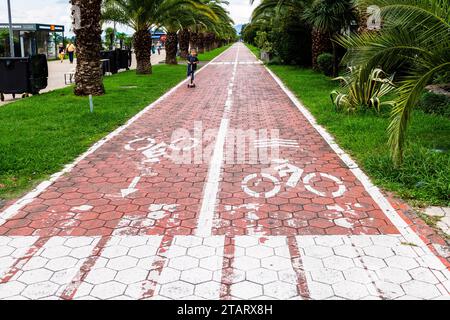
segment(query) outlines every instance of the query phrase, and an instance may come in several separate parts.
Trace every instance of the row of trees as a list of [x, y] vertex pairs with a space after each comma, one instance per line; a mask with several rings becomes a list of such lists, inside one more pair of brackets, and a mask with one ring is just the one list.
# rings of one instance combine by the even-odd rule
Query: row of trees
[[[394, 161], [397, 165], [402, 163], [407, 129], [413, 108], [417, 105], [424, 88], [431, 83], [450, 83], [450, 2], [446, 0], [263, 0], [254, 12], [252, 21], [243, 31], [244, 40], [269, 50], [283, 58], [285, 63], [291, 63], [293, 58], [284, 58], [299, 56], [311, 57], [310, 65], [318, 69], [318, 57], [323, 53], [328, 52], [332, 54], [332, 75], [337, 76], [341, 68], [346, 66], [349, 74], [339, 79], [346, 81], [345, 94], [338, 94], [334, 101], [336, 105], [347, 105], [347, 112], [367, 108], [379, 108], [382, 96], [393, 91], [396, 98], [387, 104], [392, 106], [392, 119], [389, 129], [389, 141]], [[279, 33], [279, 29], [285, 27], [287, 21], [291, 21], [289, 27], [295, 26], [298, 37], [295, 41], [284, 41], [284, 47], [288, 46], [288, 55], [284, 52], [279, 40], [283, 35]], [[369, 30], [372, 25], [377, 28]]]
[[75, 95], [101, 95], [105, 93], [102, 81], [102, 71], [99, 64], [101, 45], [102, 23], [110, 22], [127, 26], [134, 30], [133, 41], [137, 64], [136, 74], [152, 74], [151, 53], [152, 42], [150, 29], [164, 27], [167, 31], [167, 39], [166, 43], [167, 63], [176, 65], [177, 61], [176, 55], [179, 42], [182, 57], [186, 57], [189, 47], [196, 48], [201, 52], [216, 47], [224, 42], [235, 38], [235, 31], [228, 13], [223, 6], [229, 4], [224, 0], [91, 0], [87, 1], [79, 0], [71, 0], [72, 4], [78, 8], [79, 22], [78, 28], [74, 30], [77, 40], [77, 65]]

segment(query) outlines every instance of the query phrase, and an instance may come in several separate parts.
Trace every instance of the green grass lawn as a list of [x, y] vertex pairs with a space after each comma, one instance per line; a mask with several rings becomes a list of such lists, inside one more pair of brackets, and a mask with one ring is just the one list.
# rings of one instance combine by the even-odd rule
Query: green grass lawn
[[222, 53], [230, 47], [231, 47], [231, 43], [230, 45], [226, 45], [222, 47], [214, 49], [208, 52], [203, 53], [198, 55], [199, 60], [202, 61], [210, 61], [214, 59], [214, 58]]
[[389, 114], [378, 115], [368, 112], [362, 114], [350, 115], [335, 112], [329, 96], [330, 92], [337, 87], [337, 83], [322, 75], [308, 69], [301, 69], [289, 66], [269, 66], [280, 77], [314, 115], [319, 123], [328, 129], [335, 137], [340, 146], [344, 148], [359, 164], [377, 185], [394, 192], [404, 199], [409, 201], [414, 205], [450, 205], [450, 119], [444, 117], [425, 114], [419, 110], [414, 111], [411, 124], [408, 133], [408, 143], [403, 166], [398, 169], [393, 167], [389, 154], [386, 129], [389, 123]]
[[257, 47], [247, 43], [245, 44], [256, 57], [260, 58], [261, 54], [261, 50]]
[[88, 149], [94, 143], [124, 123], [138, 112], [162, 95], [175, 85], [185, 78], [185, 65], [174, 66], [158, 65], [154, 67], [154, 74], [150, 76], [137, 76], [134, 71], [124, 72], [104, 79], [106, 95], [99, 97], [94, 97], [95, 111], [92, 115], [89, 109], [88, 98], [74, 96], [70, 87], [22, 100], [0, 107], [0, 198], [6, 199], [16, 197], [50, 175], [58, 171]]

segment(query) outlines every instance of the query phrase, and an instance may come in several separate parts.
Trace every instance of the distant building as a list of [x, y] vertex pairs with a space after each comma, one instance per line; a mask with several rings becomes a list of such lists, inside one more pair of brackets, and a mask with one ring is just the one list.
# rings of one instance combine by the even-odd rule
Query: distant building
[[[60, 25], [46, 24], [25, 23], [23, 24], [13, 24], [14, 44], [15, 57], [25, 57], [37, 54], [44, 54], [49, 58], [57, 58], [57, 44], [64, 39], [64, 35], [65, 27]], [[9, 56], [9, 24], [5, 23], [0, 23], [0, 56]]]
[[155, 44], [159, 42], [161, 42], [164, 46], [166, 39], [167, 35], [166, 31], [160, 28], [155, 30], [156, 29], [151, 30], [152, 43]]

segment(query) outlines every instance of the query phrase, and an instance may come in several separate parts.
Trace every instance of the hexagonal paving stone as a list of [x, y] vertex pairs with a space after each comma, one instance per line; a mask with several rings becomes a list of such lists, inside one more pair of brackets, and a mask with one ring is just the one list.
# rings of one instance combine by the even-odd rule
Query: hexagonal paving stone
[[428, 283], [416, 280], [412, 280], [408, 282], [401, 285], [406, 293], [407, 294], [418, 298], [427, 299], [431, 299], [436, 297], [440, 295], [440, 293], [438, 289], [433, 285]]
[[211, 300], [215, 300], [219, 299], [220, 295], [220, 291], [221, 285], [219, 282], [213, 281], [208, 281], [210, 282], [206, 282], [196, 285], [195, 288], [195, 295], [205, 299]]
[[327, 284], [333, 284], [344, 280], [344, 278], [342, 272], [340, 271], [329, 269], [324, 268], [322, 269], [314, 270], [310, 271], [312, 279], [319, 282]]
[[331, 256], [333, 257], [328, 257], [324, 259], [323, 258], [323, 263], [326, 268], [334, 269], [337, 270], [341, 270], [341, 271], [354, 267], [354, 263], [353, 263], [352, 259], [344, 257], [338, 256]]
[[277, 272], [275, 271], [262, 268], [257, 268], [259, 269], [254, 269], [246, 272], [247, 279], [253, 282], [261, 284], [266, 284], [278, 280]]
[[185, 281], [192, 284], [199, 284], [204, 282], [211, 281], [213, 277], [213, 273], [210, 271], [205, 269], [199, 268], [193, 268], [193, 269], [182, 271], [181, 276], [181, 280]]
[[279, 271], [288, 269], [292, 269], [292, 263], [290, 259], [277, 256], [272, 256], [270, 257], [264, 258], [261, 260], [261, 264], [263, 268], [266, 268], [272, 270]]
[[320, 246], [315, 246], [313, 247], [308, 247], [304, 249], [306, 255], [309, 256], [317, 258], [323, 258], [328, 257], [333, 255], [333, 252], [332, 248], [328, 247]]
[[86, 282], [96, 285], [98, 284], [105, 283], [114, 279], [117, 273], [117, 271], [107, 268], [95, 268], [89, 272], [85, 279]]
[[107, 262], [107, 267], [118, 271], [128, 269], [136, 266], [138, 262], [138, 259], [130, 256], [122, 256], [116, 258], [110, 259], [108, 263]]
[[193, 268], [198, 267], [200, 261], [196, 258], [188, 256], [182, 256], [180, 257], [171, 258], [168, 265], [172, 267], [179, 270], [187, 270]]
[[296, 285], [287, 283], [285, 282], [277, 281], [264, 285], [263, 287], [263, 291], [266, 296], [272, 297], [276, 299], [284, 300], [289, 299], [298, 295], [297, 289]]
[[234, 268], [246, 271], [258, 268], [260, 267], [260, 260], [258, 259], [246, 256], [243, 256], [239, 257], [235, 257], [234, 265], [233, 263]]
[[121, 246], [115, 245], [113, 246], [109, 246], [105, 248], [102, 252], [102, 257], [107, 258], [109, 259], [127, 255], [129, 248], [125, 246]]
[[274, 255], [274, 251], [273, 249], [266, 246], [253, 246], [255, 247], [246, 248], [245, 251], [247, 255], [256, 258], [263, 258], [268, 257]]
[[18, 295], [25, 289], [26, 285], [17, 281], [11, 281], [4, 283], [0, 283], [0, 299], [10, 299], [10, 298]]
[[404, 295], [405, 293], [403, 289], [402, 289], [400, 285], [389, 282], [383, 281], [376, 281], [375, 283], [375, 287], [380, 291], [382, 296], [386, 299], [395, 299], [400, 297]]
[[311, 298], [314, 299], [321, 300], [329, 298], [335, 295], [332, 289], [331, 285], [318, 282], [314, 281], [310, 281], [309, 283], [308, 281], [308, 289], [310, 293]]
[[343, 282], [336, 283], [332, 285], [333, 291], [334, 289], [335, 294], [346, 299], [356, 300], [357, 299], [361, 299], [364, 297], [369, 295], [369, 293], [366, 287], [367, 286], [362, 285], [362, 284], [350, 281], [341, 281]]
[[343, 272], [345, 279], [350, 281], [359, 283], [364, 284], [368, 284], [372, 282], [372, 280], [369, 273], [370, 271], [363, 268], [354, 267], [356, 268], [351, 268], [344, 271]]
[[40, 269], [32, 270], [23, 272], [18, 278], [19, 281], [24, 283], [27, 284], [31, 284], [46, 281], [50, 279], [53, 273], [49, 270], [40, 268], [42, 269]]
[[387, 258], [394, 255], [394, 252], [389, 248], [383, 246], [373, 245], [375, 246], [370, 246], [366, 247], [363, 249], [364, 253], [370, 256], [383, 259]]
[[171, 299], [181, 299], [185, 297], [190, 296], [194, 294], [194, 285], [191, 284], [183, 281], [177, 281], [170, 283], [161, 285], [161, 288], [159, 292], [159, 295], [164, 296]]
[[54, 259], [53, 259], [49, 261], [46, 265], [46, 268], [53, 271], [58, 271], [71, 268], [75, 266], [77, 264], [78, 260], [72, 257], [62, 257]]
[[127, 286], [123, 284], [116, 281], [112, 281], [104, 283], [94, 286], [91, 292], [91, 295], [102, 300], [111, 298], [123, 295], [125, 291], [126, 287]]
[[35, 283], [27, 286], [21, 294], [22, 295], [30, 299], [37, 300], [35, 299], [40, 299], [54, 295], [57, 291], [59, 287], [57, 284], [47, 281], [43, 282]]
[[213, 256], [215, 253], [216, 249], [211, 247], [205, 246], [195, 246], [197, 247], [190, 248], [188, 249], [187, 254], [187, 255], [199, 258], [204, 258], [209, 256]]
[[395, 268], [399, 268], [404, 270], [408, 270], [413, 269], [419, 266], [418, 264], [413, 258], [400, 256], [393, 256], [386, 259], [385, 260], [388, 265]]
[[390, 267], [386, 267], [376, 271], [376, 272], [378, 276], [381, 281], [386, 281], [398, 284], [404, 283], [405, 282], [411, 280], [411, 276], [409, 275], [407, 271], [400, 269]]
[[334, 251], [336, 255], [351, 258], [355, 258], [359, 256], [360, 255], [355, 248], [350, 245], [341, 245], [343, 246], [338, 246], [333, 248], [333, 252]]
[[243, 299], [249, 299], [257, 297], [262, 295], [263, 291], [261, 285], [256, 284], [252, 282], [247, 281], [243, 281], [238, 283], [231, 285], [231, 292], [232, 296]]
[[124, 270], [118, 272], [115, 278], [115, 280], [121, 283], [126, 284], [130, 284], [146, 280], [146, 279], [148, 275], [149, 271], [138, 267], [128, 269]]
[[431, 284], [435, 284], [439, 283], [439, 281], [429, 268], [421, 267], [420, 267], [408, 271], [414, 280], [418, 280], [424, 282], [430, 283]]

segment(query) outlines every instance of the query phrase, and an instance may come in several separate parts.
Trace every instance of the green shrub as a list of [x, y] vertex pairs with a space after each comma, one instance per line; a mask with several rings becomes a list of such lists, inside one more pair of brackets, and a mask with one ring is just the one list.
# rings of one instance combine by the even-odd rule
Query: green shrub
[[273, 58], [269, 61], [268, 65], [269, 64], [270, 65], [282, 65], [283, 63], [280, 57], [278, 56], [277, 56]]
[[329, 53], [323, 53], [318, 56], [317, 61], [319, 68], [319, 70], [323, 72], [325, 75], [330, 76], [333, 74], [333, 55]]
[[349, 113], [359, 111], [366, 109], [373, 109], [380, 113], [382, 106], [394, 106], [394, 101], [382, 101], [381, 98], [392, 92], [395, 88], [393, 81], [393, 75], [387, 77], [381, 69], [373, 69], [367, 76], [362, 68], [351, 68], [349, 73], [345, 76], [338, 77], [334, 80], [340, 80], [343, 85], [344, 92], [336, 90], [331, 93], [331, 99], [337, 111], [344, 111]]
[[431, 92], [427, 92], [422, 95], [418, 107], [426, 113], [431, 114], [441, 115], [443, 116], [450, 117], [450, 97], [442, 94], [438, 94]]

